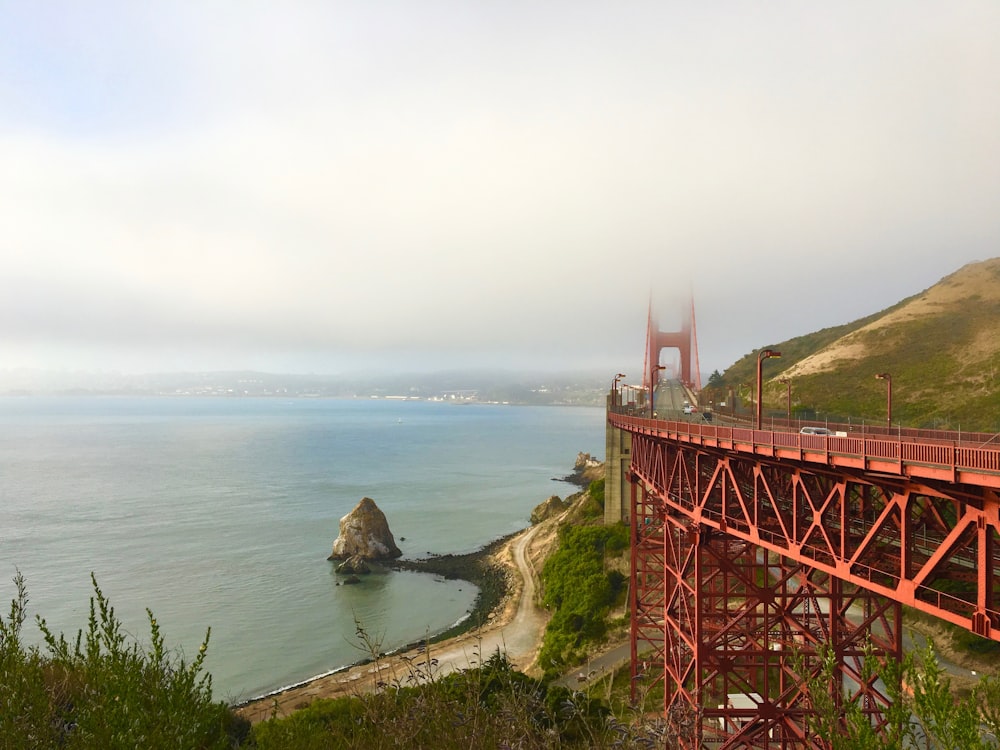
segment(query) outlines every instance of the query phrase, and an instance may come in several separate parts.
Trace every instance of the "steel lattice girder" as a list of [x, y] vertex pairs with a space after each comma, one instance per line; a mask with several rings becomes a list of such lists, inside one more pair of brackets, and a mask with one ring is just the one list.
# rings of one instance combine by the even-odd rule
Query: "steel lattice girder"
[[698, 524], [715, 528], [889, 598], [991, 638], [1000, 640], [1000, 612], [996, 605], [1000, 584], [998, 495], [991, 489], [977, 486], [920, 483], [904, 477], [866, 473], [765, 456], [737, 454], [635, 434], [632, 446], [632, 471], [673, 511]]
[[[837, 656], [837, 682], [851, 687], [847, 700], [857, 700], [878, 727], [888, 700], [861, 668], [866, 646], [877, 659], [899, 658], [900, 608], [897, 603], [862, 589], [847, 593], [840, 581], [807, 562], [765, 552], [758, 545], [723, 533], [724, 523], [714, 529], [684, 513], [684, 490], [702, 485], [698, 479], [710, 462], [658, 450], [647, 455], [652, 459], [648, 476], [633, 476], [633, 678], [664, 682], [663, 714], [674, 726], [681, 747], [701, 747], [703, 739], [721, 747], [813, 747], [807, 725], [810, 708], [803, 691], [806, 679], [819, 673], [818, 643], [828, 643]], [[720, 501], [741, 508], [744, 520], [748, 517], [745, 493], [736, 490]], [[846, 615], [853, 604], [861, 604], [861, 621], [855, 624]], [[651, 477], [671, 478], [656, 489], [646, 492]], [[648, 647], [640, 669], [636, 656], [642, 643]], [[659, 605], [659, 618], [651, 611]]]

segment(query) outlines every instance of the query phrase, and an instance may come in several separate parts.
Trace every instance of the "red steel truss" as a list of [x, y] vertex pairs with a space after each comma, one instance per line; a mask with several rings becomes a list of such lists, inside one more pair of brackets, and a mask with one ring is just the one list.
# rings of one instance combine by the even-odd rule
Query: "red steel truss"
[[679, 747], [826, 747], [809, 729], [811, 708], [803, 692], [806, 681], [820, 672], [820, 645], [831, 648], [838, 668], [833, 677], [878, 727], [888, 701], [885, 686], [861, 668], [866, 651], [881, 660], [900, 657], [902, 603], [1000, 641], [1000, 613], [995, 606], [998, 577], [1000, 450], [940, 440], [923, 442], [887, 436], [829, 437], [654, 420], [609, 413], [611, 425], [632, 433], [632, 665], [636, 699], [662, 694], [662, 712], [677, 734]]

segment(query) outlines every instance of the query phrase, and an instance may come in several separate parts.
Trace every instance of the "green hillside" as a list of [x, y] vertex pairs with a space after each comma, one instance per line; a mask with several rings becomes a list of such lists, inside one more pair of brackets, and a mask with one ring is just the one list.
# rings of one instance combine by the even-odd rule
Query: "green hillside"
[[[893, 424], [915, 427], [994, 432], [1000, 430], [1000, 264], [1000, 257], [963, 267], [930, 288], [867, 318], [766, 346], [783, 352], [781, 358], [764, 361], [764, 414], [784, 417], [788, 392], [782, 378], [790, 379], [792, 417], [884, 425], [887, 405], [886, 383], [873, 376], [886, 372], [891, 375]], [[724, 401], [734, 392], [737, 403], [750, 408], [756, 381], [756, 350], [712, 378], [702, 394], [702, 403]]]

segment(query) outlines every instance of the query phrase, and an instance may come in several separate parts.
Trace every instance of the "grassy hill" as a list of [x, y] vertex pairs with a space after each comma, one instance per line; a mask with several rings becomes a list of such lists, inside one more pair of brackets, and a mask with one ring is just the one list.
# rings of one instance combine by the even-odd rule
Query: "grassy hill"
[[[784, 417], [787, 393], [783, 378], [791, 380], [793, 418], [884, 424], [886, 413], [886, 383], [874, 377], [876, 373], [890, 372], [892, 380], [893, 422], [902, 426], [1000, 432], [1000, 274], [1000, 257], [964, 266], [933, 286], [882, 311], [850, 323], [768, 345], [782, 352], [781, 359], [768, 359], [764, 366], [763, 402], [765, 413]], [[731, 391], [743, 405], [749, 405], [756, 382], [756, 352], [752, 352], [709, 381], [701, 400], [725, 401]]]

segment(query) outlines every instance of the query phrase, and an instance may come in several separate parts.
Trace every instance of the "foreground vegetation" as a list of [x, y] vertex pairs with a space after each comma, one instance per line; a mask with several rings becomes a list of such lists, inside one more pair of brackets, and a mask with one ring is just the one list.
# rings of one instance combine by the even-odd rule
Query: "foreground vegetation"
[[831, 750], [900, 750], [923, 747], [947, 750], [989, 750], [997, 747], [1000, 734], [1000, 681], [985, 676], [964, 701], [955, 700], [949, 679], [938, 662], [933, 645], [929, 643], [925, 649], [907, 654], [901, 663], [892, 662], [882, 668], [869, 656], [865, 661], [864, 670], [867, 675], [881, 674], [891, 705], [886, 713], [886, 727], [877, 735], [858, 703], [839, 704], [823, 686], [830, 684], [835, 672], [836, 659], [830, 648], [823, 652], [823, 670], [809, 685], [814, 707], [818, 712], [811, 726], [818, 736], [829, 737]]
[[[479, 668], [442, 676], [416, 665], [372, 694], [318, 701], [284, 719], [274, 718], [252, 727], [224, 703], [212, 701], [211, 676], [203, 671], [208, 635], [191, 664], [167, 651], [155, 617], [149, 612], [151, 642], [147, 649], [126, 638], [111, 606], [95, 582], [88, 627], [71, 641], [50, 632], [42, 619], [36, 620], [44, 635], [45, 649], [27, 645], [22, 637], [29, 597], [22, 576], [15, 577], [16, 593], [6, 619], [0, 617], [0, 750], [64, 748], [84, 750], [131, 750], [135, 748], [210, 750], [236, 748], [267, 750], [338, 748], [376, 749], [381, 748], [586, 748], [645, 747], [662, 742], [661, 726], [636, 716], [626, 724], [613, 718], [604, 702], [521, 674], [499, 652], [487, 657]], [[372, 643], [360, 627], [358, 633], [377, 665], [381, 644]]]
[[[555, 679], [605, 639], [624, 596], [625, 579], [617, 564], [628, 545], [624, 526], [605, 527], [600, 521], [604, 482], [596, 482], [574, 502], [571, 518], [559, 531], [559, 547], [543, 568], [544, 597], [553, 614], [542, 648], [550, 668], [539, 680], [517, 671], [501, 653], [480, 654], [480, 667], [447, 675], [438, 674], [432, 664], [413, 662], [369, 694], [317, 701], [285, 718], [272, 718], [253, 726], [212, 696], [211, 677], [202, 670], [210, 633], [190, 663], [166, 650], [158, 624], [149, 612], [150, 644], [144, 648], [126, 638], [112, 608], [95, 581], [88, 625], [72, 641], [50, 632], [43, 619], [37, 620], [45, 645], [28, 646], [23, 637], [28, 598], [23, 578], [15, 577], [16, 594], [6, 618], [0, 617], [0, 750], [29, 748], [112, 749], [124, 748], [303, 750], [334, 748], [524, 748], [647, 748], [676, 746], [672, 727], [658, 716], [663, 694], [642, 685], [633, 698], [628, 670], [603, 676], [577, 691], [563, 686]], [[974, 750], [997, 747], [996, 735], [1000, 729], [1000, 684], [987, 677], [958, 704], [930, 648], [882, 671], [887, 684], [907, 686], [889, 690], [894, 700], [889, 736], [875, 736], [858, 709], [842, 705], [827, 692], [834, 661], [828, 657], [825, 672], [811, 683], [817, 735], [830, 737], [833, 749], [926, 747]], [[377, 666], [382, 648], [358, 626], [358, 637]]]
[[28, 595], [22, 575], [15, 576], [16, 596], [12, 601], [7, 619], [0, 618], [0, 750], [17, 750], [50, 748], [122, 750], [138, 748], [193, 748], [206, 749], [239, 747], [249, 734], [249, 724], [236, 716], [226, 704], [212, 701], [211, 678], [203, 669], [209, 633], [191, 664], [167, 651], [155, 617], [148, 612], [152, 641], [146, 650], [121, 633], [121, 624], [94, 579], [87, 631], [80, 631], [72, 642], [51, 632], [41, 618], [37, 620], [45, 641], [45, 651], [23, 643], [23, 626], [27, 616]]
[[515, 670], [503, 655], [495, 652], [478, 668], [439, 677], [414, 667], [401, 679], [385, 686], [375, 694], [318, 701], [286, 718], [269, 720], [254, 727], [252, 741], [262, 750], [293, 748], [316, 750], [331, 748], [434, 748], [462, 750], [469, 748], [619, 748], [663, 746], [665, 729], [658, 721], [647, 722], [636, 713], [626, 723], [613, 718], [604, 702], [528, 676]]

